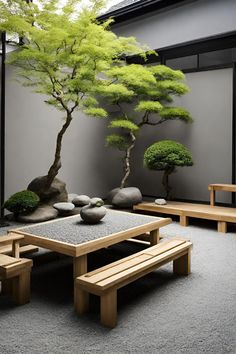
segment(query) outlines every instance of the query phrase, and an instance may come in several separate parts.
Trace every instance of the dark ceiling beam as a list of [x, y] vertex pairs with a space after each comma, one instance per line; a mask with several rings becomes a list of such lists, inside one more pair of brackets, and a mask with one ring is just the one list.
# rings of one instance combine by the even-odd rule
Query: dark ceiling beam
[[118, 23], [123, 22], [128, 20], [145, 14], [150, 12], [162, 10], [168, 7], [173, 6], [180, 5], [184, 5], [191, 2], [197, 1], [199, 0], [146, 0], [142, 1], [139, 1], [130, 5], [122, 7], [113, 11], [105, 13], [97, 18], [102, 21], [112, 17], [114, 18], [114, 23]]
[[212, 51], [221, 50], [229, 48], [234, 48], [236, 45], [236, 31], [231, 31], [225, 33], [207, 37], [178, 44], [162, 48], [155, 49], [159, 56], [153, 54], [149, 55], [146, 61], [141, 57], [137, 55], [126, 57], [126, 61], [129, 63], [144, 64], [151, 63], [155, 63], [162, 60], [160, 58], [169, 59], [183, 57], [191, 55], [204, 53]]

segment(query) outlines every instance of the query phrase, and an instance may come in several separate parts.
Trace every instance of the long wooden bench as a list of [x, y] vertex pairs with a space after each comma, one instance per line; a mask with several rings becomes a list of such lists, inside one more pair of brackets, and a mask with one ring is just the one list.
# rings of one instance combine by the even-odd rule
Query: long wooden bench
[[197, 204], [185, 202], [168, 201], [166, 205], [158, 205], [154, 203], [148, 202], [143, 202], [134, 206], [133, 209], [138, 212], [146, 212], [170, 215], [176, 215], [180, 217], [180, 226], [188, 226], [189, 217], [209, 220], [213, 220], [217, 221], [217, 226], [218, 232], [227, 233], [227, 223], [236, 223], [236, 209], [227, 207], [214, 206], [202, 204]]
[[89, 309], [88, 296], [88, 292], [100, 296], [101, 314], [101, 324], [112, 328], [116, 326], [117, 320], [117, 290], [122, 287], [142, 277], [165, 264], [173, 261], [173, 272], [180, 275], [187, 275], [190, 273], [191, 251], [192, 243], [186, 240], [180, 239], [173, 239], [148, 248], [142, 251], [93, 271], [76, 278], [75, 283], [75, 310], [80, 314], [84, 313]]
[[13, 236], [4, 236], [0, 237], [0, 245], [3, 246], [11, 244], [12, 248], [12, 252], [13, 256], [9, 256], [4, 254], [0, 254], [0, 271], [1, 291], [6, 294], [11, 294], [14, 302], [20, 305], [22, 305], [30, 301], [30, 279], [31, 269], [33, 264], [32, 260], [19, 258], [20, 246], [20, 242], [24, 237], [20, 235], [15, 235]]

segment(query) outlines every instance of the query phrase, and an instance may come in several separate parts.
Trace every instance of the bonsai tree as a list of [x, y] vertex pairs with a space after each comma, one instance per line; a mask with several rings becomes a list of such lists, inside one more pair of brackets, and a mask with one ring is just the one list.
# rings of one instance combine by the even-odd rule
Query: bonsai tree
[[[40, 179], [33, 189], [41, 197], [47, 193], [61, 167], [61, 153], [63, 137], [71, 123], [76, 110], [80, 109], [89, 115], [101, 118], [107, 117], [107, 112], [99, 104], [95, 96], [97, 87], [106, 86], [107, 94], [113, 87], [110, 82], [106, 85], [106, 74], [110, 68], [122, 65], [122, 53], [131, 54], [144, 52], [133, 37], [128, 38], [118, 37], [109, 30], [110, 20], [100, 24], [96, 19], [103, 5], [103, 0], [91, 0], [90, 5], [85, 8], [78, 7], [80, 0], [65, 0], [62, 7], [59, 0], [38, 0], [37, 3], [23, 0], [7, 0], [0, 3], [0, 30], [20, 37], [19, 50], [14, 52], [9, 59], [9, 63], [16, 66], [18, 76], [23, 85], [32, 87], [34, 91], [47, 97], [45, 102], [61, 111], [65, 121], [57, 135], [54, 159], [48, 171], [47, 175]], [[120, 83], [119, 87], [121, 91], [127, 89]]]
[[170, 120], [179, 120], [185, 123], [191, 123], [192, 119], [189, 112], [184, 108], [171, 105], [175, 96], [181, 96], [188, 92], [188, 87], [183, 81], [185, 77], [183, 73], [179, 70], [175, 70], [163, 65], [159, 65], [147, 67], [137, 64], [124, 64], [120, 66], [112, 68], [107, 72], [108, 77], [113, 81], [113, 90], [108, 89], [108, 82], [101, 87], [98, 87], [98, 92], [106, 96], [111, 105], [110, 108], [114, 113], [114, 106], [117, 107], [116, 117], [109, 123], [109, 128], [115, 129], [117, 133], [108, 135], [106, 139], [108, 146], [119, 149], [123, 153], [124, 173], [120, 184], [120, 188], [126, 187], [131, 170], [130, 162], [133, 150], [137, 139], [141, 136], [140, 132], [143, 127], [148, 126], [158, 126]]
[[169, 184], [169, 175], [176, 171], [176, 167], [190, 166], [194, 165], [190, 151], [183, 145], [175, 141], [167, 140], [162, 140], [164, 141], [157, 142], [152, 145], [148, 147], [144, 154], [144, 164], [148, 169], [158, 171], [164, 171], [162, 181], [164, 187], [166, 192], [166, 199], [170, 199], [170, 194], [171, 188]]

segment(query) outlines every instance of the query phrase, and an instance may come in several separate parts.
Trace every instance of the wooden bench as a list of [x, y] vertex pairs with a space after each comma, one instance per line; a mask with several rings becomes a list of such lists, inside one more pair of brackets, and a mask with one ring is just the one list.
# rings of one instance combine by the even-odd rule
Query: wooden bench
[[215, 205], [215, 192], [217, 191], [232, 192], [236, 192], [236, 185], [232, 184], [210, 184], [208, 185], [208, 189], [210, 192], [210, 205], [213, 206]]
[[11, 244], [12, 248], [12, 252], [13, 256], [9, 256], [4, 254], [0, 254], [0, 280], [2, 284], [1, 287], [2, 293], [11, 294], [14, 302], [20, 305], [22, 305], [30, 301], [30, 277], [32, 265], [33, 264], [32, 260], [19, 258], [20, 246], [20, 241], [24, 237], [20, 235], [15, 235], [13, 236], [0, 236], [0, 245], [3, 246]]
[[120, 260], [76, 278], [75, 283], [75, 310], [80, 314], [84, 313], [89, 309], [88, 294], [91, 293], [100, 296], [101, 314], [101, 324], [112, 328], [116, 326], [117, 320], [117, 290], [122, 287], [142, 277], [165, 264], [173, 261], [173, 269], [174, 273], [187, 276], [190, 272], [190, 259], [192, 243], [186, 240], [180, 239], [174, 239], [148, 248], [142, 251]]

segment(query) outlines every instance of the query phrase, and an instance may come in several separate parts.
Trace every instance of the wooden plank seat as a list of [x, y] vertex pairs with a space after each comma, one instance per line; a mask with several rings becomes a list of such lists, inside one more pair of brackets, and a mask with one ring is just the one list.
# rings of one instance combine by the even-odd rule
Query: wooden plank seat
[[209, 220], [213, 220], [217, 221], [217, 226], [218, 232], [227, 233], [227, 223], [236, 223], [236, 210], [235, 208], [215, 206], [185, 202], [168, 201], [166, 205], [158, 205], [154, 203], [150, 202], [143, 202], [134, 206], [134, 210], [138, 212], [146, 212], [179, 216], [181, 226], [188, 226], [189, 217]]
[[2, 293], [11, 294], [14, 302], [20, 305], [22, 305], [30, 301], [30, 279], [31, 269], [33, 264], [32, 260], [19, 258], [20, 242], [24, 237], [20, 235], [15, 235], [13, 236], [4, 236], [0, 237], [0, 246], [12, 245], [12, 252], [13, 256], [9, 256], [4, 254], [0, 254], [0, 280], [2, 284], [1, 287]]
[[75, 310], [80, 314], [85, 313], [89, 307], [87, 294], [90, 293], [100, 296], [101, 314], [101, 323], [106, 326], [112, 328], [116, 326], [117, 320], [117, 290], [122, 287], [142, 277], [165, 264], [173, 261], [173, 272], [180, 275], [187, 275], [190, 273], [191, 251], [192, 243], [183, 239], [172, 239], [172, 240], [164, 242], [141, 251], [130, 256], [93, 271], [76, 278], [75, 283]]

